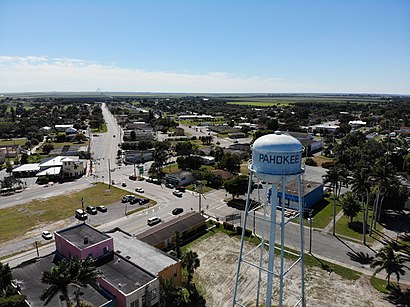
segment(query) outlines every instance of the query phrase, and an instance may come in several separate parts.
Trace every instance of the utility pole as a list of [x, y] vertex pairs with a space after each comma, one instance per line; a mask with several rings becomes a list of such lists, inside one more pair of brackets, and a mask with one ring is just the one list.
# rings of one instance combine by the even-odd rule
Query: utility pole
[[110, 189], [111, 183], [111, 176], [110, 163], [110, 159], [108, 159], [108, 172], [109, 178], [108, 185], [108, 189]]

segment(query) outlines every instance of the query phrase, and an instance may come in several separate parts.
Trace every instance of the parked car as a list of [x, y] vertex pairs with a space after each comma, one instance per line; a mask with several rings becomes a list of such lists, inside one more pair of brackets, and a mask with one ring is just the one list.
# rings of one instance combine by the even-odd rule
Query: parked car
[[147, 198], [141, 198], [140, 200], [140, 204], [146, 204], [150, 202], [151, 201]]
[[146, 179], [146, 182], [152, 183], [153, 182], [153, 178], [150, 177]]
[[152, 183], [159, 185], [161, 184], [161, 181], [155, 178], [153, 180], [152, 178]]
[[124, 196], [123, 196], [121, 201], [124, 202], [122, 203], [128, 202], [133, 198], [135, 197], [132, 195], [126, 195]]
[[178, 197], [182, 197], [182, 192], [177, 190], [174, 190], [173, 192], [173, 196], [174, 195]]
[[126, 187], [127, 185], [127, 183], [126, 182], [122, 182], [122, 187]]
[[107, 212], [107, 208], [105, 206], [101, 205], [102, 206], [97, 206], [96, 209], [101, 212]]
[[82, 210], [83, 209], [77, 209], [75, 212], [75, 217], [80, 220], [86, 220], [88, 217], [87, 213]]
[[183, 212], [184, 211], [183, 208], [178, 207], [174, 209], [173, 208], [172, 213], [173, 215], [177, 215]]
[[130, 204], [141, 204], [142, 202], [142, 198], [135, 197], [130, 200]]
[[89, 206], [86, 207], [86, 209], [87, 213], [95, 215], [96, 213], [97, 215], [97, 211], [95, 207], [89, 205]]
[[54, 237], [53, 236], [49, 231], [43, 231], [42, 233], [42, 237], [46, 240], [50, 240]]
[[161, 219], [158, 217], [152, 217], [148, 219], [147, 222], [148, 225], [151, 226], [155, 225], [161, 222]]
[[186, 191], [186, 187], [184, 186], [178, 186], [176, 187], [175, 188], [175, 189], [181, 191], [181, 192], [185, 192]]
[[174, 187], [174, 185], [170, 183], [166, 183], [165, 186], [168, 188], [173, 189]]
[[136, 187], [135, 190], [136, 192], [140, 193], [144, 193], [144, 189], [140, 187]]

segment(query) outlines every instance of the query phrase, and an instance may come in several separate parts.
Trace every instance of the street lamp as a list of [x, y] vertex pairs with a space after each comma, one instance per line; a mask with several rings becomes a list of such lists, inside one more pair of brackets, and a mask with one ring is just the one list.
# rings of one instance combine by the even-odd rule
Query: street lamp
[[307, 219], [310, 227], [310, 231], [309, 246], [309, 252], [311, 255], [312, 251], [312, 226], [313, 222], [312, 211], [310, 211], [309, 214], [309, 218]]

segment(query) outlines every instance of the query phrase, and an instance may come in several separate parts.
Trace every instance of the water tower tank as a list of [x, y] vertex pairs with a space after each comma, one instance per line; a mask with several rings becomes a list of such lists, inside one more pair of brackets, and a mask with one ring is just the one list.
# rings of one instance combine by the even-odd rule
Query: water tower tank
[[252, 149], [252, 161], [250, 168], [255, 174], [259, 178], [264, 181], [272, 183], [276, 182], [284, 176], [291, 180], [294, 175], [300, 174], [304, 171], [301, 166], [303, 146], [296, 138], [278, 131], [273, 134], [266, 135], [259, 138], [254, 142]]

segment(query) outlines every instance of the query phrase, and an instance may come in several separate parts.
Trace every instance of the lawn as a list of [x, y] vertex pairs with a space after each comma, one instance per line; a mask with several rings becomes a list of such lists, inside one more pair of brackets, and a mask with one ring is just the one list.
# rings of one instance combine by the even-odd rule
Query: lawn
[[91, 129], [92, 133], [103, 133], [108, 131], [107, 128], [105, 121], [102, 125], [102, 128], [101, 129], [95, 128]]
[[26, 143], [27, 139], [25, 138], [17, 138], [19, 139], [4, 140], [0, 141], [0, 146], [5, 145], [11, 145], [15, 144], [18, 145], [18, 144], [22, 146]]
[[180, 171], [180, 170], [177, 163], [173, 163], [175, 164], [170, 164], [163, 167], [163, 172], [167, 174], [172, 174]]
[[[313, 227], [315, 228], [319, 228], [323, 229], [325, 227], [332, 221], [333, 217], [333, 196], [329, 196], [331, 197], [325, 197], [323, 201], [319, 204], [315, 205], [313, 209], [319, 211], [312, 217], [314, 218], [313, 223]], [[341, 206], [339, 200], [336, 199], [336, 214], [340, 212], [341, 210]], [[307, 225], [307, 221], [308, 220], [304, 219], [305, 225]]]
[[[202, 186], [202, 193], [204, 194], [212, 190], [213, 190], [213, 188], [206, 186], [205, 183]], [[187, 184], [186, 189], [192, 191], [196, 191], [197, 193], [198, 189], [198, 185], [196, 189], [193, 183], [188, 185]]]
[[111, 192], [107, 192], [107, 185], [99, 183], [94, 186], [78, 192], [65, 195], [52, 197], [47, 199], [36, 200], [23, 204], [7, 208], [0, 209], [0, 243], [22, 235], [27, 232], [43, 224], [47, 224], [68, 218], [73, 216], [76, 209], [81, 208], [81, 198], [84, 198], [84, 205], [92, 204], [94, 206], [103, 205], [107, 206], [120, 200], [127, 193], [124, 191], [115, 187], [111, 187]]
[[313, 156], [312, 158], [318, 165], [319, 166], [323, 165], [321, 164], [325, 162], [330, 162], [335, 161], [331, 158], [328, 158], [324, 156]]
[[244, 105], [258, 107], [262, 107], [281, 106], [287, 106], [291, 103], [283, 101], [282, 101], [229, 101], [231, 102], [226, 102], [226, 104], [237, 105]]

